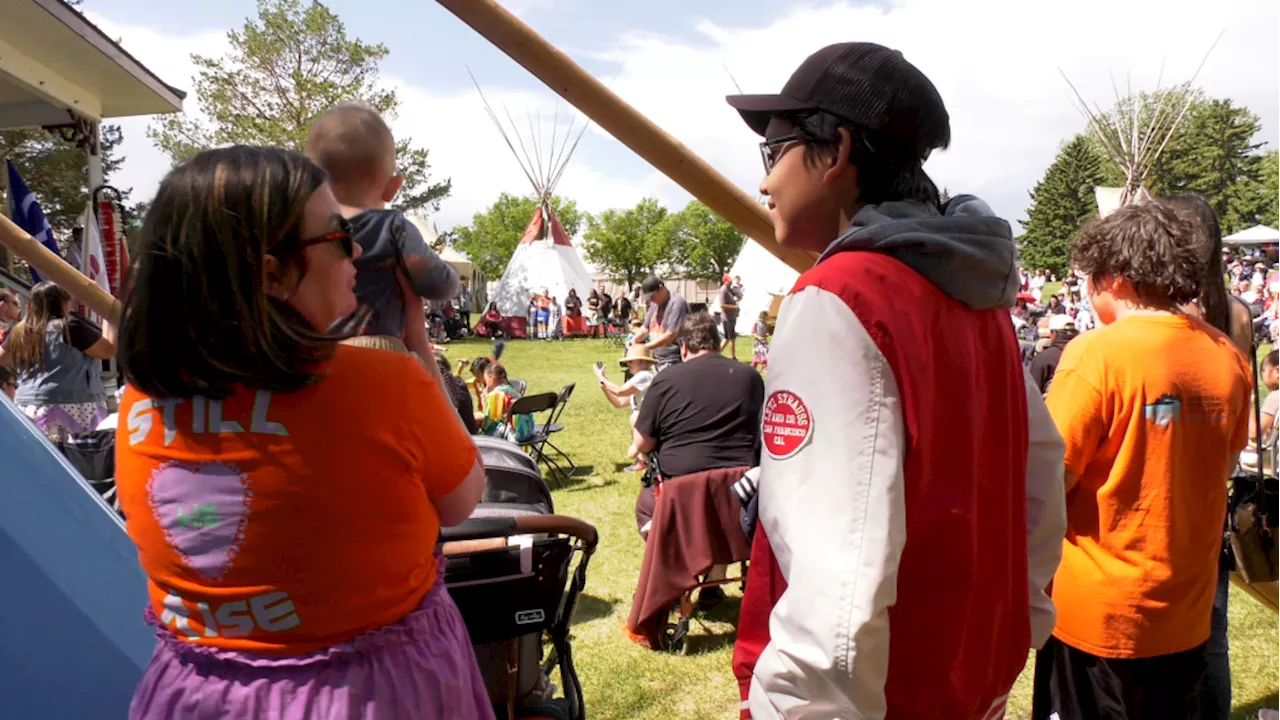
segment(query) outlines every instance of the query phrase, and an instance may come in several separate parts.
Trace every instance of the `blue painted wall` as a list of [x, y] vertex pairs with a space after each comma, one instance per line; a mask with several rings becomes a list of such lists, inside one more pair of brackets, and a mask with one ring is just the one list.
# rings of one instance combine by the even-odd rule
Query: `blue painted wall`
[[130, 698], [154, 647], [154, 636], [140, 619], [147, 600], [144, 576], [121, 520], [65, 461], [59, 452], [17, 410], [6, 397], [0, 395], [0, 717], [20, 719], [91, 718], [126, 718]]

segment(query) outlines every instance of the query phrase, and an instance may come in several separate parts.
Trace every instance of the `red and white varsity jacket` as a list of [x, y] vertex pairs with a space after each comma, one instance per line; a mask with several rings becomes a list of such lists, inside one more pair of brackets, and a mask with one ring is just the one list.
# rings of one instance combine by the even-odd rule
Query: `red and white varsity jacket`
[[986, 719], [1002, 717], [1007, 694], [1032, 649], [1046, 641], [1054, 625], [1053, 606], [1045, 592], [1060, 559], [1065, 523], [1062, 443], [1038, 391], [1025, 373], [1006, 308], [972, 308], [888, 252], [848, 251], [829, 253], [800, 279], [783, 303], [771, 351], [764, 412], [760, 510], [734, 660], [743, 700], [742, 718], [805, 720], [904, 718]]

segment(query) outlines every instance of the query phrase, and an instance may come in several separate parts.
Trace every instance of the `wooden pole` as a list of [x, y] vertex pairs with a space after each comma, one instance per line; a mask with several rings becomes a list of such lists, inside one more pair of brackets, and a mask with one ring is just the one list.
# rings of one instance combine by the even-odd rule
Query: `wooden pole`
[[436, 0], [443, 6], [516, 61], [589, 118], [771, 253], [799, 272], [809, 269], [817, 259], [813, 254], [784, 248], [777, 243], [769, 215], [763, 207], [699, 157], [640, 113], [494, 0]]
[[37, 270], [42, 277], [57, 284], [69, 292], [74, 298], [105, 319], [114, 324], [118, 323], [121, 310], [120, 302], [79, 271], [52, 252], [6, 217], [0, 214], [0, 243]]

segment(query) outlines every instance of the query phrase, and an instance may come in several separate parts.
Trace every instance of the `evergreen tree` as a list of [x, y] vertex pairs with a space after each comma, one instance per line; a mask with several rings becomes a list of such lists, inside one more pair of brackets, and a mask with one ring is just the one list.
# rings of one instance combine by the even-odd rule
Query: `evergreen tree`
[[1028, 267], [1047, 268], [1062, 277], [1070, 266], [1070, 241], [1084, 222], [1096, 215], [1097, 211], [1094, 188], [1104, 182], [1103, 159], [1086, 137], [1077, 136], [1063, 146], [1041, 180], [1030, 193], [1031, 205], [1027, 212], [1028, 218], [1020, 244], [1020, 253], [1023, 264]]
[[1249, 186], [1259, 184], [1261, 157], [1255, 153], [1262, 146], [1252, 141], [1261, 129], [1260, 120], [1246, 108], [1234, 106], [1229, 98], [1194, 102], [1180, 128], [1161, 157], [1153, 178], [1152, 189], [1157, 195], [1165, 196], [1182, 193], [1194, 193], [1204, 197], [1216, 213], [1226, 234], [1255, 225], [1260, 210], [1250, 198], [1255, 194]]

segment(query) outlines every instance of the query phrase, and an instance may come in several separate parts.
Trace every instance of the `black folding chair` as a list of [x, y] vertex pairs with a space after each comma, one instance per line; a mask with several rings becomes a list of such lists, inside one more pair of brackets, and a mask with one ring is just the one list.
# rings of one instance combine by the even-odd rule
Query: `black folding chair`
[[[533, 434], [524, 440], [517, 440], [516, 443], [527, 451], [537, 461], [544, 464], [550, 472], [556, 487], [562, 487], [560, 477], [563, 476], [567, 482], [569, 476], [552, 457], [545, 452], [549, 436], [545, 429], [547, 422], [540, 426], [536, 425]], [[551, 412], [557, 407], [559, 397], [557, 393], [548, 392], [520, 397], [512, 404], [508, 412], [508, 424], [514, 427], [514, 416], [524, 414], [531, 415], [542, 412]]]
[[535, 431], [545, 434], [548, 438], [546, 445], [562, 459], [568, 467], [570, 476], [578, 467], [567, 454], [550, 441], [550, 437], [558, 432], [562, 431], [566, 428], [560, 421], [568, 401], [576, 387], [576, 383], [570, 383], [562, 388], [559, 394], [557, 405], [551, 412], [546, 423], [537, 426]]

